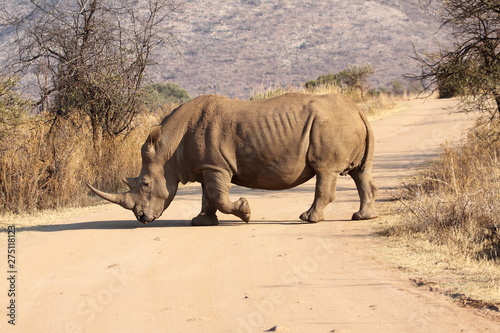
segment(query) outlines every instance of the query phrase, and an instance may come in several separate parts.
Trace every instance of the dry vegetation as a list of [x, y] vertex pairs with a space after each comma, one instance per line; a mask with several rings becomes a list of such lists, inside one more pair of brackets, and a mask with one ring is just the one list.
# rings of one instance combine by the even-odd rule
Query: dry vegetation
[[401, 199], [402, 206], [400, 212], [404, 218], [404, 223], [388, 230], [389, 234], [424, 234], [429, 240], [438, 244], [442, 244], [462, 255], [475, 259], [500, 260], [500, 200], [500, 142], [488, 143], [480, 139], [472, 133], [465, 145], [458, 147], [445, 147], [441, 158], [431, 164], [402, 189]]
[[395, 215], [391, 222], [385, 225], [380, 233], [387, 236], [394, 242], [397, 255], [392, 255], [392, 260], [398, 265], [428, 276], [453, 275], [452, 284], [447, 278], [442, 286], [452, 295], [465, 294], [474, 298], [500, 304], [500, 195], [500, 141], [485, 140], [484, 134], [487, 129], [479, 126], [470, 133], [465, 144], [460, 146], [446, 146], [440, 158], [427, 166], [414, 178], [407, 181], [391, 210]]
[[[445, 146], [442, 156], [404, 186], [398, 202], [398, 222], [385, 228], [382, 234], [389, 235], [405, 244], [411, 251], [402, 250], [397, 261], [401, 262], [417, 254], [424, 258], [423, 264], [408, 266], [417, 271], [434, 269], [442, 273], [441, 266], [456, 274], [453, 280], [461, 282], [472, 281], [473, 288], [466, 288], [469, 295], [477, 294], [479, 299], [490, 298], [495, 304], [490, 308], [499, 312], [500, 298], [500, 179], [500, 92], [498, 82], [499, 73], [500, 13], [497, 2], [488, 0], [466, 1], [453, 1], [438, 0], [427, 2], [427, 11], [439, 19], [443, 28], [449, 29], [449, 42], [437, 52], [416, 53], [422, 68], [422, 74], [416, 77], [425, 80], [428, 88], [436, 83], [441, 97], [461, 96], [457, 111], [473, 111], [481, 114], [478, 124], [469, 134], [467, 142], [459, 147]], [[486, 294], [476, 290], [487, 290]]]
[[111, 138], [105, 138], [99, 143], [92, 144], [92, 129], [87, 125], [78, 124], [70, 119], [59, 118], [55, 123], [50, 115], [45, 114], [29, 117], [21, 124], [14, 127], [6, 134], [0, 144], [0, 210], [4, 213], [30, 213], [42, 209], [50, 209], [68, 206], [76, 207], [93, 203], [92, 198], [88, 196], [88, 190], [84, 182], [91, 182], [108, 191], [124, 190], [124, 184], [119, 183], [123, 176], [136, 176], [140, 168], [140, 149], [151, 126], [159, 122], [159, 117], [145, 113], [136, 120], [137, 126], [130, 134]]

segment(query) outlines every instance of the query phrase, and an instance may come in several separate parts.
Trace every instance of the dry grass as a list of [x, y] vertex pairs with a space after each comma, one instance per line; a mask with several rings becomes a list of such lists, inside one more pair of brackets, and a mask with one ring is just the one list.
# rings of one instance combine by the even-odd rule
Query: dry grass
[[427, 235], [430, 241], [444, 245], [462, 255], [475, 259], [500, 260], [500, 254], [500, 180], [500, 143], [485, 145], [471, 134], [467, 143], [460, 148], [446, 147], [440, 160], [433, 163], [408, 184], [403, 189], [400, 200], [401, 206], [398, 212], [404, 218], [402, 224], [389, 231], [390, 234], [415, 233]]
[[477, 134], [483, 133], [483, 129], [477, 129], [470, 134], [466, 143], [459, 147], [446, 146], [440, 159], [430, 164], [413, 179], [409, 180], [403, 187], [397, 201], [391, 204], [391, 213], [396, 216], [383, 225], [381, 235], [388, 236], [395, 248], [392, 260], [398, 265], [426, 275], [454, 275], [448, 288], [471, 297], [500, 304], [500, 204], [500, 142], [483, 141]]
[[140, 169], [140, 148], [151, 126], [159, 121], [157, 117], [144, 115], [137, 121], [138, 125], [131, 133], [125, 136], [103, 139], [99, 144], [93, 144], [92, 134], [87, 126], [78, 124], [70, 119], [59, 119], [56, 123], [52, 123], [47, 115], [33, 116], [29, 121], [12, 130], [0, 143], [0, 210], [4, 213], [34, 212], [41, 209], [52, 209], [68, 206], [76, 207], [91, 204], [94, 197], [89, 197], [85, 182], [90, 182], [107, 191], [116, 191], [124, 189], [120, 181], [121, 177], [136, 175]]
[[[464, 295], [468, 298], [483, 301], [500, 306], [500, 268], [497, 262], [486, 260], [479, 260], [457, 253], [455, 248], [431, 241], [427, 235], [418, 233], [400, 233], [383, 239], [381, 244], [377, 248], [377, 253], [386, 261], [390, 262], [393, 266], [405, 271], [416, 279], [421, 279], [431, 286], [433, 291], [440, 292], [453, 297], [457, 295]], [[387, 219], [383, 224], [383, 229], [399, 226], [401, 222], [401, 217], [396, 215]]]

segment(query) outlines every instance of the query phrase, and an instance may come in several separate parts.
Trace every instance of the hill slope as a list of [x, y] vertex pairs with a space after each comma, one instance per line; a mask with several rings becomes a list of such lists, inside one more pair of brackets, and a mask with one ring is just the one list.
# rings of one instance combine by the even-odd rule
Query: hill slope
[[177, 26], [182, 35], [182, 47], [183, 57], [163, 57], [158, 72], [163, 73], [154, 79], [172, 80], [184, 87], [193, 95], [204, 93], [218, 93], [246, 98], [253, 89], [278, 83], [299, 84], [327, 73], [340, 71], [350, 65], [369, 63], [376, 69], [372, 85], [382, 86], [406, 73], [417, 70], [412, 59], [412, 43], [423, 49], [430, 49], [438, 24], [434, 18], [427, 15], [418, 8], [418, 0], [403, 1], [393, 0], [366, 1], [362, 0], [339, 1], [323, 0], [278, 1], [254, 0], [203, 1], [193, 0], [186, 3], [183, 21]]
[[[189, 91], [192, 96], [207, 93], [216, 93], [247, 99], [252, 90], [280, 83], [285, 84], [299, 84], [323, 74], [340, 71], [351, 65], [372, 64], [376, 71], [372, 82], [373, 86], [382, 86], [406, 73], [417, 71], [412, 59], [412, 42], [421, 49], [430, 49], [439, 25], [434, 18], [423, 13], [418, 6], [419, 0], [376, 0], [372, 1], [358, 0], [343, 1], [337, 0], [215, 0], [211, 1], [187, 0], [184, 5], [184, 11], [179, 17], [175, 33], [180, 39], [180, 55], [167, 47], [159, 52], [156, 58], [157, 64], [149, 72], [149, 80], [176, 82]], [[0, 49], [0, 58], [12, 53], [12, 47]], [[18, 0], [5, 5], [13, 8], [24, 1]], [[9, 32], [0, 37], [0, 43], [9, 39]]]

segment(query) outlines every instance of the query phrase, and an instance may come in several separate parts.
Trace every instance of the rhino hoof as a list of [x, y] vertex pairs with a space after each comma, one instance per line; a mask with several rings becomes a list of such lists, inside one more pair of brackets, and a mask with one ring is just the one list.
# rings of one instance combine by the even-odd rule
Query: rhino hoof
[[199, 215], [192, 219], [191, 224], [193, 226], [207, 226], [218, 225], [219, 223], [218, 219], [216, 215], [211, 215], [199, 214]]
[[249, 223], [249, 222], [251, 218], [251, 214], [249, 213], [244, 213], [242, 214], [237, 214], [238, 217], [242, 219], [241, 220], [247, 223]]
[[373, 219], [378, 217], [378, 214], [362, 214], [359, 212], [353, 213], [352, 220], [366, 220]]
[[325, 218], [316, 213], [310, 213], [308, 210], [300, 215], [300, 219], [304, 221], [312, 223], [316, 223], [321, 221]]

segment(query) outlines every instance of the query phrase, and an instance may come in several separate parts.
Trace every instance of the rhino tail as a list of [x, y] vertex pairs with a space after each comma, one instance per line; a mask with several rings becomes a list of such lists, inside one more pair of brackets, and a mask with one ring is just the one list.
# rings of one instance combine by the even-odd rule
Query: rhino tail
[[361, 161], [359, 169], [362, 173], [365, 169], [371, 170], [373, 164], [373, 160], [375, 144], [375, 139], [373, 131], [371, 126], [366, 116], [362, 110], [359, 110], [360, 115], [364, 123], [366, 130], [367, 136], [366, 134], [365, 149], [363, 158]]

